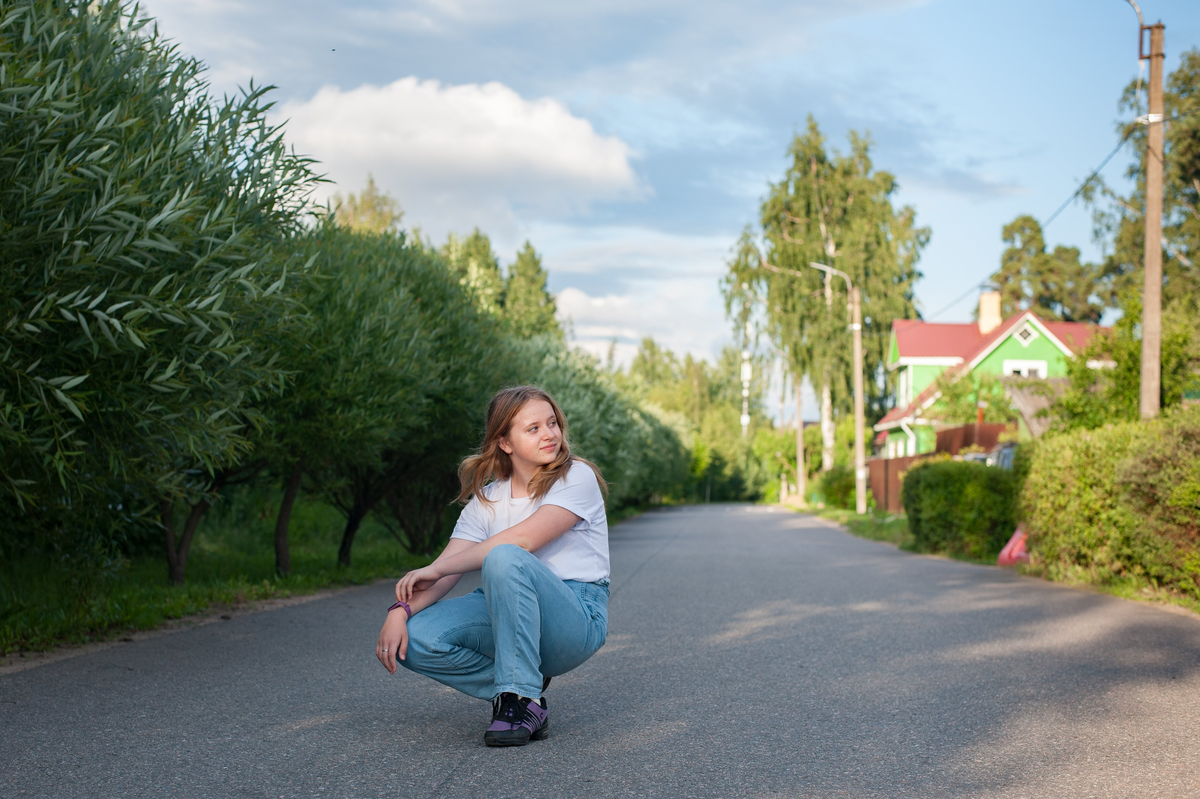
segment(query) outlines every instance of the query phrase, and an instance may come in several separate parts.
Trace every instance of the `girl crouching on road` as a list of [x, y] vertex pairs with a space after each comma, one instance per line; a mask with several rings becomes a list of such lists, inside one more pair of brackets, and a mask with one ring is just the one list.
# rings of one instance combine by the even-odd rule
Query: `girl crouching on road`
[[[607, 488], [596, 466], [570, 453], [566, 419], [553, 399], [539, 388], [527, 386], [500, 390], [489, 403], [484, 440], [478, 454], [466, 458], [459, 467], [461, 490], [457, 500], [466, 504], [446, 548], [430, 566], [409, 572], [396, 584], [396, 599], [378, 638], [376, 655], [393, 675], [398, 664], [468, 695], [492, 701], [493, 716], [483, 738], [489, 746], [517, 746], [548, 736], [548, 706], [542, 694], [552, 678], [580, 665], [601, 647], [606, 639], [609, 572], [608, 532], [603, 493]], [[482, 588], [464, 596], [442, 601], [464, 573], [481, 569]]]

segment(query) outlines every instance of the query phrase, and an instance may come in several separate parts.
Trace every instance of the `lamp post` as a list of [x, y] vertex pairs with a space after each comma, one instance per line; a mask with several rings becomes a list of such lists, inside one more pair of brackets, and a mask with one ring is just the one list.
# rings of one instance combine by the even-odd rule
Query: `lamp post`
[[742, 412], [739, 420], [741, 425], [743, 438], [747, 437], [751, 418], [749, 411], [749, 400], [752, 375], [752, 369], [750, 348], [751, 328], [750, 320], [746, 320], [744, 331], [744, 344], [742, 352], [742, 359], [740, 376], [742, 385]]
[[[853, 335], [853, 372], [855, 427], [855, 458], [856, 512], [861, 515], [866, 513], [866, 492], [867, 470], [865, 464], [865, 450], [864, 435], [865, 417], [863, 399], [863, 362], [861, 332], [862, 327], [860, 293], [846, 273], [823, 264], [811, 262], [807, 265], [823, 272], [829, 277], [835, 275], [845, 280], [849, 295], [849, 314], [851, 318], [850, 328]], [[769, 271], [782, 274], [802, 275], [799, 271], [779, 267], [769, 263], [766, 259], [760, 256], [760, 266]], [[802, 459], [798, 456], [798, 469], [803, 469]], [[798, 417], [797, 425], [802, 431], [802, 422]], [[800, 388], [797, 382], [797, 397]]]
[[829, 275], [835, 275], [844, 279], [848, 288], [853, 346], [853, 375], [855, 434], [854, 450], [856, 494], [856, 513], [861, 515], [866, 513], [866, 492], [867, 470], [865, 464], [865, 450], [864, 433], [865, 419], [863, 395], [863, 369], [861, 304], [859, 289], [853, 285], [848, 275], [840, 270], [818, 263], [809, 263], [810, 267], [817, 269]]

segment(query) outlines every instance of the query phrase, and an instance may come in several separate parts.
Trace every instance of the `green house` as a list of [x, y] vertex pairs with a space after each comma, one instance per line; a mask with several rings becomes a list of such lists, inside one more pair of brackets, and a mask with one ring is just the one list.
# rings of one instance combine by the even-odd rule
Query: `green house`
[[1045, 379], [1066, 376], [1068, 359], [1074, 359], [1100, 327], [1091, 324], [1046, 321], [1031, 311], [1025, 311], [1005, 319], [1000, 318], [1000, 295], [996, 291], [981, 294], [979, 320], [975, 323], [934, 323], [921, 320], [894, 321], [886, 369], [897, 374], [895, 405], [874, 428], [877, 432], [876, 443], [886, 459], [934, 452], [939, 421], [928, 412], [941, 395], [936, 386], [937, 378], [948, 370]]

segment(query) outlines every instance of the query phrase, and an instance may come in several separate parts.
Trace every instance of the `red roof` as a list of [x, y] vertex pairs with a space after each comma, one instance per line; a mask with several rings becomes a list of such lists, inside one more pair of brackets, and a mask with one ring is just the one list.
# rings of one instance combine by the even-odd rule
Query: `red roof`
[[893, 331], [896, 337], [900, 357], [959, 357], [963, 358], [977, 350], [983, 338], [976, 323], [932, 323], [921, 320], [895, 320], [893, 324]]
[[1091, 324], [1072, 322], [1046, 322], [1031, 311], [1025, 311], [1008, 318], [986, 336], [980, 334], [978, 325], [974, 323], [933, 323], [920, 320], [897, 320], [893, 322], [893, 331], [896, 338], [900, 357], [958, 357], [967, 363], [978, 353], [997, 340], [1007, 335], [1019, 322], [1030, 316], [1043, 324], [1051, 333], [1073, 351], [1077, 352], [1084, 347], [1099, 327]]
[[1087, 346], [1092, 336], [1106, 328], [1091, 324], [1074, 322], [1043, 322], [1046, 328], [1073, 351], [1077, 353]]
[[[1039, 322], [1071, 351], [1077, 353], [1085, 347], [1093, 335], [1107, 329], [1093, 324], [1070, 322], [1046, 322], [1031, 311], [1025, 311], [1008, 318], [986, 336], [980, 335], [977, 324], [962, 324], [928, 323], [921, 320], [897, 320], [893, 322], [893, 331], [896, 336], [900, 357], [957, 357], [962, 359], [961, 365], [952, 368], [961, 372], [977, 357], [998, 341], [1011, 333], [1014, 327], [1030, 317]], [[877, 426], [909, 417], [923, 406], [937, 390], [937, 382], [926, 387], [907, 407], [894, 407], [878, 422]]]

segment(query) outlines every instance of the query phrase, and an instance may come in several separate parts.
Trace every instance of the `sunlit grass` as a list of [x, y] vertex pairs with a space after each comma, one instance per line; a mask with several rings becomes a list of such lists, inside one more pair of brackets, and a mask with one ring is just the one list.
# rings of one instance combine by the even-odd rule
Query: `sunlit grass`
[[147, 553], [125, 560], [110, 577], [94, 581], [80, 580], [53, 557], [41, 555], [8, 562], [0, 566], [0, 654], [20, 650], [44, 650], [59, 643], [86, 643], [137, 630], [144, 630], [218, 606], [236, 606], [257, 600], [287, 597], [333, 587], [367, 583], [398, 575], [431, 559], [408, 554], [386, 530], [368, 520], [355, 538], [351, 568], [337, 567], [336, 556], [344, 519], [333, 508], [316, 502], [299, 502], [293, 517], [291, 540], [292, 575], [282, 579], [275, 575], [273, 541], [274, 516], [270, 493], [252, 492], [231, 500], [230, 507], [216, 508], [196, 536], [188, 562], [185, 586], [168, 585], [165, 556]]
[[842, 525], [858, 537], [891, 543], [902, 549], [912, 550], [914, 543], [913, 538], [908, 528], [906, 517], [902, 514], [891, 514], [870, 512], [861, 516], [850, 510], [831, 508], [810, 509], [809, 512]]
[[[275, 491], [248, 489], [236, 492], [212, 510], [198, 532], [189, 556], [185, 586], [170, 586], [164, 555], [148, 552], [125, 560], [106, 579], [86, 580], [64, 569], [62, 561], [45, 555], [0, 563], [0, 655], [19, 650], [41, 651], [63, 643], [77, 644], [103, 640], [138, 630], [151, 630], [167, 622], [218, 607], [234, 607], [255, 601], [307, 594], [327, 588], [369, 583], [382, 578], [397, 578], [407, 570], [427, 564], [432, 558], [408, 554], [385, 528], [368, 518], [356, 536], [350, 569], [335, 564], [345, 518], [332, 507], [312, 500], [297, 502], [290, 527], [292, 575], [283, 579], [275, 575], [273, 532], [278, 499]], [[649, 506], [632, 506], [609, 514], [610, 527], [640, 514]]]

